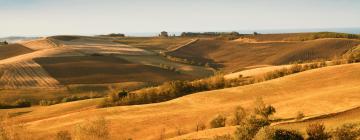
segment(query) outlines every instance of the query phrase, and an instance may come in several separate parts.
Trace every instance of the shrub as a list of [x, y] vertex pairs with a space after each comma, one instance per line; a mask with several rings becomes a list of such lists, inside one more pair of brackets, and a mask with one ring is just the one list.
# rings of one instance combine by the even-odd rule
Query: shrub
[[259, 130], [263, 127], [270, 125], [270, 123], [268, 120], [261, 118], [256, 118], [256, 116], [252, 116], [246, 120], [246, 123], [240, 124], [237, 128], [235, 132], [235, 139], [238, 140], [252, 140]]
[[263, 98], [257, 98], [255, 102], [255, 106], [254, 111], [257, 115], [259, 115], [268, 120], [269, 119], [269, 115], [270, 116], [276, 112], [275, 108], [273, 106], [264, 104], [263, 100], [261, 99]]
[[298, 64], [296, 64], [292, 65], [289, 69], [289, 73], [292, 73], [290, 74], [301, 72], [303, 68], [302, 67], [302, 66]]
[[215, 128], [224, 127], [225, 125], [226, 119], [227, 118], [221, 115], [219, 115], [215, 117], [210, 123], [211, 128]]
[[308, 136], [308, 140], [327, 140], [331, 138], [331, 135], [329, 133], [325, 131], [325, 126], [323, 124], [317, 123], [312, 123], [314, 124], [309, 124], [309, 125], [306, 130]]
[[272, 140], [304, 140], [303, 136], [297, 131], [293, 130], [277, 129], [276, 129], [273, 135]]
[[60, 131], [58, 132], [57, 132], [56, 136], [56, 140], [71, 140], [72, 138], [71, 139], [71, 134], [67, 131]]
[[332, 132], [334, 140], [357, 140], [360, 136], [360, 131], [359, 124], [349, 123], [348, 124], [344, 124], [341, 126], [337, 128]]
[[293, 130], [279, 129], [267, 127], [265, 127], [260, 130], [259, 131], [256, 135], [254, 139], [257, 140], [304, 140], [304, 139], [300, 132]]
[[246, 118], [246, 113], [245, 109], [239, 106], [239, 107], [236, 108], [234, 112], [234, 116], [233, 123], [235, 125], [239, 125], [243, 123], [244, 123], [244, 122]]

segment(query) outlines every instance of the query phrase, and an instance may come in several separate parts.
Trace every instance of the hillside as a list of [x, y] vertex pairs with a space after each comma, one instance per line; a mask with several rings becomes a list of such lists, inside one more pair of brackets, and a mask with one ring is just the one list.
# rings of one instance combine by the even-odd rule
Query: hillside
[[20, 55], [24, 54], [29, 53], [34, 51], [20, 44], [11, 44], [9, 45], [4, 45], [0, 46], [0, 60], [13, 57], [19, 55]]
[[148, 66], [130, 62], [120, 58], [109, 56], [75, 56], [71, 57], [62, 57], [42, 58], [38, 58], [34, 60], [43, 67], [53, 77], [58, 80], [63, 84], [84, 84], [107, 83], [132, 82], [149, 82], [160, 83], [171, 80], [182, 80], [191, 79], [190, 75], [181, 74], [163, 69], [156, 67]]
[[235, 41], [230, 41], [218, 39], [201, 39], [196, 42], [178, 49], [174, 51], [168, 52], [169, 55], [205, 63], [206, 62], [213, 63], [226, 72], [233, 72], [243, 70], [247, 67], [261, 65], [279, 65], [286, 64], [298, 61], [307, 61], [321, 59], [331, 59], [337, 56], [341, 56], [356, 45], [360, 44], [360, 40], [344, 39], [336, 39], [321, 39], [305, 41], [280, 41], [250, 42], [234, 40]]
[[[167, 102], [145, 105], [125, 106], [99, 109], [91, 108], [97, 103], [89, 101], [84, 101], [68, 103], [45, 107], [34, 107], [26, 109], [8, 110], [13, 113], [17, 111], [29, 111], [31, 112], [12, 118], [16, 120], [24, 122], [32, 132], [36, 132], [41, 137], [48, 136], [62, 129], [68, 129], [85, 119], [89, 118], [88, 114], [92, 114], [92, 116], [105, 116], [111, 123], [111, 136], [115, 139], [125, 138], [142, 139], [158, 139], [163, 132], [167, 138], [176, 136], [179, 129], [184, 133], [193, 132], [196, 122], [200, 121], [206, 123], [217, 114], [221, 114], [230, 115], [235, 107], [240, 105], [246, 108], [250, 108], [253, 101], [256, 97], [262, 97], [266, 103], [271, 104], [278, 110], [274, 118], [291, 118], [295, 116], [298, 111], [303, 111], [307, 117], [315, 116], [350, 109], [354, 107], [360, 106], [359, 96], [357, 93], [360, 89], [360, 64], [347, 64], [345, 65], [332, 66], [308, 71], [265, 82], [252, 85], [198, 93], [172, 100]], [[83, 102], [91, 103], [85, 106], [78, 106]], [[58, 110], [58, 112], [49, 112], [43, 110]]]

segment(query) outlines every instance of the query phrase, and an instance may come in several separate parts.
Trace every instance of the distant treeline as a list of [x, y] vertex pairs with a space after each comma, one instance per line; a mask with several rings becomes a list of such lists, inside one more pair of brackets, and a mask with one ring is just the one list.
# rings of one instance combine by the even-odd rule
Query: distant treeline
[[119, 33], [109, 33], [111, 34], [103, 35], [99, 35], [102, 36], [115, 37], [125, 37], [125, 34]]

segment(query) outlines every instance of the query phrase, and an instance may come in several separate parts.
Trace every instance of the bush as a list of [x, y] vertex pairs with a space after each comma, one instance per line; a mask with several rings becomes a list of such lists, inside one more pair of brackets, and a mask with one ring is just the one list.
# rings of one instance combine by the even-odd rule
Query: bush
[[329, 133], [325, 131], [325, 126], [323, 124], [317, 123], [312, 123], [314, 124], [309, 124], [309, 125], [306, 130], [308, 136], [308, 140], [327, 140], [331, 138], [331, 135]]
[[239, 107], [236, 108], [234, 114], [233, 124], [235, 125], [239, 125], [245, 122], [246, 117], [246, 113], [245, 109], [239, 106]]
[[360, 131], [359, 124], [349, 123], [348, 124], [344, 124], [341, 126], [337, 128], [332, 132], [334, 140], [357, 140], [360, 136]]
[[263, 127], [270, 125], [270, 123], [269, 121], [262, 118], [257, 118], [254, 116], [250, 116], [252, 117], [248, 118], [247, 122], [239, 125], [236, 130], [235, 133], [235, 139], [238, 140], [252, 140], [259, 130]]
[[266, 105], [263, 101], [262, 98], [257, 98], [255, 102], [255, 104], [254, 113], [261, 116], [262, 117], [268, 120], [269, 119], [269, 115], [270, 116], [276, 112], [275, 108], [274, 107], [270, 105]]
[[304, 140], [303, 136], [297, 131], [293, 130], [277, 129], [276, 129], [273, 135], [272, 140]]
[[304, 139], [300, 132], [293, 130], [279, 129], [267, 127], [265, 127], [260, 130], [259, 131], [256, 135], [254, 139], [257, 140], [304, 140]]
[[214, 128], [225, 127], [226, 117], [222, 116], [223, 115], [219, 115], [215, 117], [210, 123], [211, 128]]

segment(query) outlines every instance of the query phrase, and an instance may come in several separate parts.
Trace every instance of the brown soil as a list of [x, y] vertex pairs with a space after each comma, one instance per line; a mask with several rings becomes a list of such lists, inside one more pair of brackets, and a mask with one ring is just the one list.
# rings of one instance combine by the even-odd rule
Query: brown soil
[[156, 83], [163, 82], [171, 80], [183, 80], [191, 78], [190, 76], [182, 74], [178, 74], [174, 72], [159, 68], [145, 65], [132, 63], [127, 61], [120, 58], [113, 57], [109, 56], [75, 56], [71, 57], [56, 57], [38, 58], [34, 60], [41, 65], [49, 74], [63, 84], [97, 84], [106, 83], [129, 82], [149, 82]]

